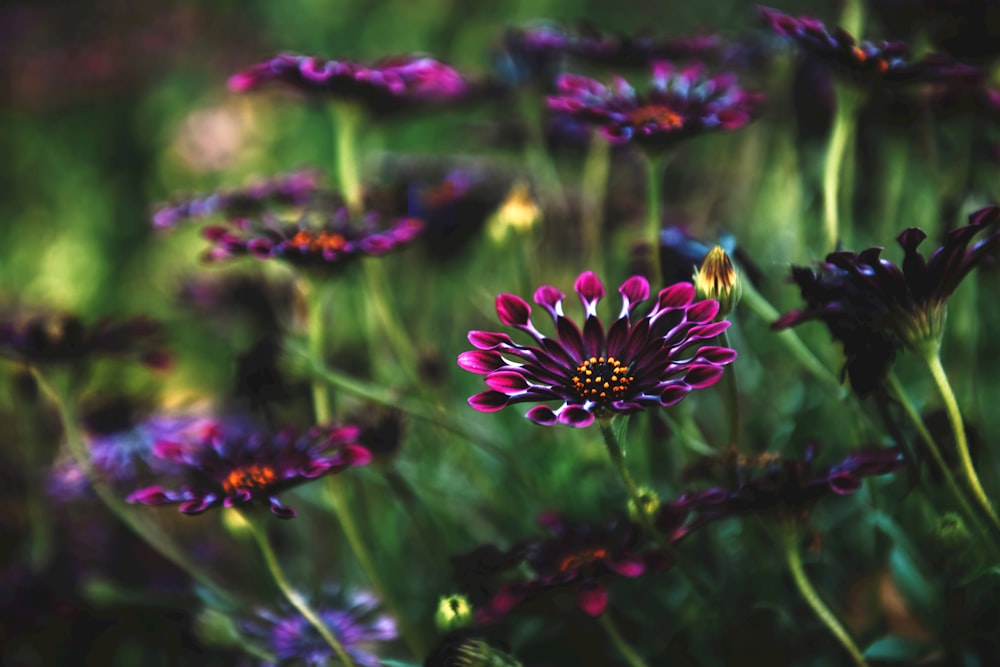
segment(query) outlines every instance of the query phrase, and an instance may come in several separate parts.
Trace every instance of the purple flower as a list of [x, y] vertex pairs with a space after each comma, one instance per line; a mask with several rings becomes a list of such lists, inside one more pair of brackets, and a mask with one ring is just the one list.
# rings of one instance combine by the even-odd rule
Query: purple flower
[[[818, 268], [792, 267], [792, 278], [799, 287], [807, 308], [788, 312], [771, 325], [775, 329], [783, 329], [813, 319], [824, 321], [835, 340], [843, 343], [846, 361], [844, 370], [857, 394], [865, 396], [880, 385], [891, 367], [897, 351], [902, 348], [919, 349], [923, 344], [940, 341], [948, 300], [963, 278], [1000, 244], [1000, 206], [980, 209], [969, 216], [969, 224], [948, 232], [944, 243], [926, 259], [917, 249], [927, 235], [919, 228], [909, 228], [896, 237], [905, 254], [901, 268], [880, 257], [882, 248], [871, 248], [859, 253], [844, 251], [830, 253]], [[990, 234], [970, 247], [970, 243], [976, 235], [992, 226]]]
[[910, 61], [909, 49], [905, 43], [897, 41], [861, 42], [840, 27], [830, 30], [820, 21], [807, 17], [794, 17], [766, 7], [760, 7], [759, 11], [765, 22], [780, 35], [792, 39], [799, 47], [855, 81], [862, 83], [911, 84], [960, 79], [979, 80], [983, 73], [977, 68], [959, 63], [943, 55], [931, 54], [918, 61]]
[[179, 467], [180, 486], [172, 491], [158, 485], [142, 488], [132, 493], [127, 500], [148, 505], [179, 504], [178, 512], [195, 515], [217, 506], [234, 507], [256, 502], [269, 504], [272, 513], [279, 518], [294, 518], [296, 511], [283, 506], [276, 497], [281, 492], [324, 475], [338, 473], [350, 467], [368, 464], [371, 457], [368, 450], [355, 443], [359, 430], [355, 427], [314, 427], [301, 435], [289, 429], [269, 434], [215, 422], [194, 438], [177, 441], [162, 440], [153, 447], [154, 455]]
[[279, 175], [241, 189], [223, 190], [206, 195], [165, 205], [159, 205], [153, 215], [153, 225], [158, 228], [167, 228], [186, 220], [217, 215], [230, 219], [258, 215], [272, 206], [295, 207], [307, 204], [319, 190], [319, 173], [313, 170], [308, 170]]
[[[396, 639], [398, 634], [394, 620], [388, 616], [375, 613], [379, 603], [372, 593], [355, 592], [346, 596], [349, 600], [346, 606], [328, 600], [316, 603], [317, 612], [323, 622], [338, 640], [355, 663], [362, 667], [379, 667], [381, 663], [374, 652], [375, 645]], [[308, 620], [289, 607], [279, 613], [260, 611], [257, 618], [241, 623], [241, 629], [249, 636], [263, 642], [276, 659], [275, 667], [292, 661], [314, 667], [328, 664], [336, 658], [331, 648]], [[264, 663], [268, 667], [273, 663]]]
[[358, 103], [372, 113], [383, 114], [405, 110], [453, 104], [466, 101], [479, 92], [478, 87], [453, 68], [426, 55], [404, 55], [383, 60], [370, 66], [357, 63], [290, 54], [281, 54], [269, 60], [249, 67], [233, 75], [229, 80], [229, 88], [236, 92], [246, 92], [270, 83], [282, 84], [305, 94]]
[[107, 358], [137, 361], [152, 368], [163, 369], [169, 364], [170, 358], [165, 349], [160, 325], [141, 316], [118, 322], [105, 318], [88, 325], [73, 316], [46, 315], [19, 322], [0, 322], [0, 357], [7, 357], [32, 365], [61, 364], [76, 364], [99, 358]]
[[729, 322], [712, 322], [718, 311], [718, 303], [710, 300], [695, 302], [694, 286], [682, 282], [661, 290], [650, 313], [632, 322], [633, 309], [650, 296], [649, 282], [641, 276], [632, 276], [619, 287], [622, 303], [619, 315], [606, 332], [597, 314], [597, 305], [605, 293], [604, 285], [592, 271], [581, 274], [574, 285], [586, 311], [582, 330], [562, 312], [565, 295], [553, 286], [541, 286], [533, 298], [552, 317], [558, 337], [547, 337], [532, 323], [530, 304], [514, 294], [500, 294], [495, 301], [500, 322], [525, 332], [534, 339], [535, 345], [520, 345], [503, 333], [471, 331], [467, 338], [477, 349], [459, 354], [458, 366], [484, 376], [489, 390], [472, 396], [468, 402], [479, 411], [494, 412], [514, 403], [562, 401], [557, 409], [537, 404], [526, 415], [534, 423], [547, 426], [561, 423], [578, 427], [588, 427], [595, 419], [636, 412], [648, 406], [671, 406], [681, 401], [691, 390], [709, 387], [721, 379], [723, 367], [736, 359], [736, 351], [724, 347], [706, 346], [691, 350], [700, 341], [713, 339], [728, 328]]
[[705, 76], [702, 65], [693, 65], [680, 70], [668, 62], [658, 62], [653, 65], [651, 86], [645, 95], [638, 95], [625, 79], [616, 76], [610, 87], [580, 75], [562, 74], [557, 81], [558, 95], [548, 98], [549, 109], [555, 112], [568, 114], [597, 126], [614, 143], [634, 142], [648, 150], [661, 150], [682, 139], [710, 130], [735, 130], [747, 124], [755, 114], [760, 100], [759, 95], [746, 92], [738, 86], [734, 74], [723, 74], [709, 78]]

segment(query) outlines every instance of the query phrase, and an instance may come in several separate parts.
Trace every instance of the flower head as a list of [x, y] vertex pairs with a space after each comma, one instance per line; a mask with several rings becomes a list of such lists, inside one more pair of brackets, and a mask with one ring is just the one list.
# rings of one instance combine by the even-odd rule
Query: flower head
[[932, 54], [914, 62], [909, 60], [909, 49], [905, 43], [897, 41], [861, 42], [841, 28], [830, 30], [820, 21], [807, 17], [794, 17], [762, 6], [759, 10], [764, 21], [779, 35], [790, 38], [802, 49], [854, 80], [863, 83], [910, 84], [952, 80], [958, 78], [979, 79], [982, 75], [981, 70], [954, 61], [942, 55]]
[[296, 511], [283, 506], [276, 497], [281, 492], [324, 475], [340, 472], [352, 466], [365, 465], [370, 461], [369, 451], [355, 442], [359, 430], [353, 426], [335, 427], [315, 427], [300, 435], [289, 429], [271, 435], [217, 422], [203, 429], [197, 437], [184, 440], [158, 442], [152, 450], [155, 456], [177, 465], [181, 482], [179, 488], [169, 490], [157, 485], [139, 489], [128, 496], [128, 501], [148, 505], [179, 504], [178, 512], [195, 515], [217, 506], [234, 507], [256, 502], [268, 504], [272, 513], [279, 518], [294, 518]]
[[639, 275], [628, 279], [618, 288], [623, 302], [618, 316], [606, 331], [597, 314], [597, 305], [606, 292], [603, 284], [593, 272], [584, 272], [574, 285], [586, 311], [583, 329], [563, 314], [564, 294], [553, 286], [541, 286], [533, 298], [553, 319], [557, 337], [544, 336], [531, 321], [531, 305], [514, 294], [499, 294], [496, 304], [500, 321], [533, 337], [535, 345], [520, 345], [505, 333], [470, 331], [468, 339], [478, 349], [462, 353], [458, 358], [459, 367], [484, 376], [489, 390], [472, 396], [468, 403], [478, 410], [493, 413], [513, 403], [562, 401], [557, 409], [538, 404], [527, 412], [527, 418], [540, 425], [566, 424], [578, 427], [588, 427], [596, 418], [636, 412], [648, 406], [671, 406], [681, 401], [691, 390], [709, 387], [721, 379], [723, 368], [737, 357], [734, 350], [710, 345], [691, 350], [702, 341], [713, 339], [728, 328], [729, 322], [712, 322], [718, 312], [718, 303], [710, 300], [695, 302], [695, 289], [690, 283], [679, 283], [661, 290], [650, 313], [632, 322], [632, 311], [650, 295], [649, 281]]
[[557, 81], [559, 95], [548, 98], [549, 110], [565, 113], [598, 126], [607, 138], [617, 144], [633, 141], [647, 150], [663, 149], [681, 139], [714, 129], [735, 130], [747, 124], [756, 112], [760, 96], [745, 91], [737, 85], [734, 75], [724, 74], [709, 78], [705, 76], [701, 64], [679, 69], [667, 62], [658, 62], [653, 65], [651, 86], [645, 95], [638, 95], [625, 79], [618, 77], [608, 86], [580, 75], [562, 74]]
[[431, 57], [423, 55], [406, 55], [389, 58], [370, 65], [291, 54], [281, 54], [269, 60], [249, 67], [233, 75], [229, 80], [230, 90], [241, 92], [256, 89], [266, 84], [278, 83], [309, 95], [319, 96], [358, 103], [372, 113], [384, 114], [393, 112], [451, 104], [468, 100], [478, 91], [478, 87], [453, 68]]
[[[799, 287], [807, 308], [789, 312], [773, 323], [772, 328], [782, 329], [813, 319], [824, 321], [835, 339], [843, 343], [846, 359], [845, 370], [855, 391], [864, 396], [881, 384], [892, 365], [896, 352], [903, 348], [917, 350], [926, 344], [937, 344], [942, 334], [948, 300], [963, 278], [997, 247], [1000, 240], [1000, 231], [995, 224], [1000, 218], [1000, 207], [989, 207], [970, 214], [968, 225], [953, 230], [947, 234], [945, 242], [926, 259], [917, 249], [927, 235], [919, 228], [909, 228], [896, 237], [905, 252], [902, 268], [880, 257], [882, 248], [871, 248], [859, 253], [844, 251], [831, 253], [816, 269], [793, 267], [792, 277]], [[970, 247], [973, 237], [993, 225], [993, 232]]]
[[[373, 651], [376, 644], [396, 639], [399, 635], [392, 617], [377, 613], [378, 601], [371, 593], [355, 592], [347, 596], [349, 602], [346, 606], [329, 602], [317, 604], [317, 612], [324, 624], [334, 635], [357, 665], [364, 667], [378, 667], [382, 664]], [[257, 618], [240, 623], [247, 635], [262, 641], [281, 665], [294, 661], [313, 667], [329, 664], [335, 657], [331, 648], [309, 621], [290, 607], [278, 613], [260, 611]]]
[[719, 302], [720, 306], [719, 317], [725, 317], [735, 307], [741, 296], [741, 285], [739, 277], [728, 255], [721, 246], [717, 245], [710, 250], [693, 278], [697, 296], [703, 299], [713, 299]]

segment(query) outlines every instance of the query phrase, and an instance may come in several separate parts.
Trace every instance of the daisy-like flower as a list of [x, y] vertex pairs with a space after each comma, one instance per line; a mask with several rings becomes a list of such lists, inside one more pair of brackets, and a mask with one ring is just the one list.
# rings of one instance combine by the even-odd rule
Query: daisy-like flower
[[523, 601], [551, 591], [570, 588], [580, 608], [590, 616], [599, 616], [607, 608], [608, 596], [605, 579], [615, 575], [634, 578], [652, 571], [662, 571], [673, 565], [669, 555], [661, 550], [653, 550], [643, 547], [642, 531], [639, 525], [621, 517], [604, 524], [575, 523], [553, 514], [544, 514], [538, 522], [550, 533], [549, 537], [528, 542], [515, 548], [531, 572], [530, 577], [506, 583], [478, 613], [481, 621], [498, 620]]
[[[325, 625], [334, 635], [354, 662], [361, 667], [378, 667], [382, 664], [375, 653], [378, 644], [396, 639], [399, 633], [392, 617], [377, 612], [379, 601], [369, 592], [356, 591], [347, 595], [327, 596], [338, 598], [347, 597], [346, 604], [334, 604], [338, 599], [317, 604], [317, 613]], [[241, 629], [249, 636], [262, 642], [276, 659], [276, 663], [262, 663], [262, 667], [273, 667], [289, 664], [289, 661], [314, 667], [330, 664], [336, 657], [331, 648], [310, 622], [291, 608], [284, 608], [279, 613], [260, 611], [257, 618], [241, 623]]]
[[840, 27], [830, 30], [820, 21], [807, 17], [794, 17], [770, 8], [762, 7], [758, 9], [765, 22], [779, 35], [792, 39], [801, 49], [825, 62], [837, 71], [860, 83], [911, 84], [953, 80], [959, 78], [976, 80], [983, 76], [979, 69], [955, 61], [943, 55], [931, 54], [918, 61], [911, 61], [908, 45], [900, 41], [860, 42]]
[[553, 318], [557, 337], [545, 336], [532, 322], [530, 304], [514, 294], [500, 294], [495, 301], [500, 322], [524, 332], [534, 339], [535, 345], [519, 345], [507, 334], [472, 330], [467, 338], [478, 349], [462, 353], [458, 358], [459, 367], [484, 376], [489, 390], [472, 396], [468, 402], [479, 411], [494, 412], [514, 403], [562, 401], [556, 409], [540, 404], [528, 410], [527, 417], [535, 423], [548, 426], [560, 423], [582, 428], [591, 425], [595, 418], [635, 412], [649, 406], [671, 406], [681, 401], [691, 390], [709, 387], [722, 379], [723, 367], [737, 358], [735, 350], [711, 345], [694, 348], [702, 341], [711, 340], [727, 329], [729, 322], [712, 322], [719, 310], [718, 302], [708, 300], [695, 302], [695, 289], [690, 283], [679, 283], [661, 290], [650, 313], [632, 322], [633, 310], [651, 295], [648, 280], [633, 275], [618, 288], [623, 302], [618, 316], [606, 332], [596, 310], [606, 291], [597, 275], [588, 271], [579, 276], [574, 287], [585, 308], [585, 321], [582, 329], [563, 314], [564, 294], [553, 286], [541, 286], [533, 298]]
[[267, 504], [275, 516], [286, 519], [297, 516], [294, 509], [284, 507], [276, 496], [285, 490], [325, 475], [337, 473], [353, 466], [366, 465], [371, 459], [369, 451], [355, 442], [360, 430], [353, 426], [331, 427], [314, 427], [301, 435], [289, 429], [272, 434], [216, 423], [202, 430], [198, 437], [180, 441], [162, 441], [153, 446], [153, 455], [177, 466], [181, 480], [179, 488], [169, 489], [156, 485], [137, 490], [128, 497], [129, 502], [151, 505], [177, 504], [179, 513], [195, 515], [217, 506], [235, 507], [253, 503]]
[[106, 358], [137, 361], [153, 368], [163, 368], [169, 364], [169, 356], [165, 349], [160, 325], [146, 318], [136, 317], [122, 321], [103, 319], [88, 325], [74, 316], [49, 315], [36, 317], [20, 322], [10, 321], [0, 322], [0, 357], [7, 357], [30, 365], [75, 364], [98, 358]]
[[453, 68], [431, 57], [424, 55], [406, 55], [388, 58], [371, 65], [292, 54], [281, 54], [269, 60], [249, 67], [233, 75], [229, 80], [229, 88], [235, 92], [249, 91], [271, 83], [282, 84], [305, 94], [358, 103], [371, 113], [381, 114], [465, 102], [479, 92], [479, 87]]
[[[830, 253], [818, 268], [792, 267], [792, 278], [799, 287], [807, 308], [788, 312], [771, 325], [775, 329], [783, 329], [815, 318], [824, 321], [834, 338], [843, 344], [846, 360], [844, 370], [857, 394], [865, 396], [881, 384], [892, 365], [897, 351], [904, 348], [918, 351], [925, 344], [936, 344], [940, 340], [949, 298], [964, 277], [995, 249], [1000, 241], [1000, 206], [980, 209], [969, 216], [969, 224], [948, 232], [944, 243], [926, 259], [917, 249], [927, 235], [919, 228], [909, 228], [896, 237], [905, 252], [902, 268], [880, 257], [882, 248], [871, 248], [859, 253], [844, 251]], [[991, 234], [969, 246], [975, 236], [992, 227]]]
[[693, 65], [680, 70], [669, 62], [655, 62], [650, 88], [645, 95], [639, 95], [625, 79], [618, 77], [608, 86], [589, 78], [573, 74], [562, 74], [557, 81], [558, 95], [548, 98], [549, 110], [567, 114], [597, 126], [610, 141], [617, 144], [633, 141], [646, 150], [661, 150], [682, 139], [710, 130], [733, 130], [742, 127], [753, 118], [760, 100], [760, 95], [746, 92], [738, 86], [734, 75], [728, 73], [706, 78], [702, 65]]

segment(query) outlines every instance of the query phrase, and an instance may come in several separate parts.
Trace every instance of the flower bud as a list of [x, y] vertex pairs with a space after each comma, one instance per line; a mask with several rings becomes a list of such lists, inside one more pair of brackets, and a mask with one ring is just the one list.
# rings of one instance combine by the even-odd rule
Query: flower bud
[[637, 522], [641, 522], [640, 507], [646, 516], [655, 516], [659, 509], [661, 503], [658, 494], [652, 489], [648, 487], [640, 487], [638, 490], [638, 506], [635, 499], [630, 499], [628, 503], [628, 513], [631, 520]]
[[467, 598], [461, 595], [449, 595], [441, 598], [435, 616], [436, 627], [443, 632], [447, 632], [467, 626], [472, 622], [472, 608]]
[[723, 319], [729, 314], [739, 301], [741, 296], [741, 286], [739, 277], [728, 255], [721, 246], [716, 245], [709, 252], [703, 261], [699, 270], [694, 274], [693, 279], [698, 299], [712, 299], [719, 302], [720, 308], [717, 319]]
[[511, 232], [524, 233], [532, 229], [542, 219], [542, 211], [531, 195], [530, 188], [525, 182], [517, 182], [511, 189], [506, 199], [500, 206], [489, 221], [488, 231], [492, 239], [497, 242], [502, 242]]

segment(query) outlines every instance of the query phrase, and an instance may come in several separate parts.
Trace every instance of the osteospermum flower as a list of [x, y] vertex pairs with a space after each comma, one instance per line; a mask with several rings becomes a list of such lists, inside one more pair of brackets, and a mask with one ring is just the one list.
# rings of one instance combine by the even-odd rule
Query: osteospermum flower
[[[395, 622], [390, 616], [376, 613], [380, 602], [371, 593], [358, 591], [347, 595], [347, 605], [321, 601], [316, 606], [317, 613], [325, 625], [334, 635], [354, 662], [361, 667], [378, 667], [382, 664], [374, 652], [378, 644], [396, 639], [398, 634]], [[329, 645], [310, 622], [290, 607], [279, 612], [259, 611], [258, 618], [241, 623], [241, 629], [249, 636], [262, 642], [276, 659], [276, 663], [262, 663], [266, 667], [289, 664], [288, 660], [314, 667], [330, 664], [336, 657]]]
[[500, 321], [533, 337], [535, 345], [520, 345], [503, 333], [470, 331], [468, 339], [478, 349], [462, 353], [458, 358], [460, 368], [483, 375], [490, 390], [472, 396], [468, 403], [478, 410], [493, 413], [513, 403], [562, 401], [556, 409], [538, 404], [527, 412], [528, 419], [540, 425], [566, 424], [586, 428], [596, 419], [635, 412], [649, 406], [671, 406], [681, 401], [691, 390], [709, 387], [721, 379], [723, 367], [737, 358], [735, 350], [711, 345], [694, 348], [702, 341], [713, 339], [729, 327], [729, 322], [712, 322], [720, 306], [713, 300], [695, 302], [694, 286], [682, 282], [661, 290], [650, 313], [632, 322], [634, 308], [650, 296], [649, 282], [641, 276], [632, 276], [619, 287], [622, 303], [619, 316], [606, 331], [597, 314], [597, 305], [605, 294], [604, 285], [592, 271], [581, 274], [574, 285], [586, 311], [582, 329], [564, 315], [562, 305], [565, 295], [553, 286], [541, 286], [533, 299], [552, 316], [557, 334], [555, 338], [542, 334], [531, 320], [531, 306], [517, 295], [500, 294], [495, 302]]
[[195, 515], [217, 506], [236, 507], [254, 503], [267, 504], [274, 515], [280, 518], [292, 518], [297, 515], [294, 509], [284, 507], [276, 496], [283, 491], [325, 475], [337, 473], [350, 467], [368, 464], [371, 457], [368, 450], [355, 443], [359, 430], [354, 426], [332, 427], [315, 427], [300, 435], [288, 429], [271, 435], [217, 423], [202, 431], [200, 437], [182, 441], [161, 441], [154, 446], [153, 455], [179, 466], [180, 486], [172, 490], [156, 485], [137, 490], [128, 497], [128, 501], [149, 505], [177, 504], [179, 513]]
[[706, 78], [702, 65], [693, 65], [680, 70], [667, 61], [653, 64], [653, 74], [649, 91], [640, 96], [624, 78], [616, 77], [609, 86], [588, 78], [573, 74], [562, 74], [557, 81], [558, 95], [548, 98], [549, 110], [565, 113], [597, 126], [608, 139], [619, 144], [633, 141], [647, 150], [663, 149], [681, 139], [710, 130], [735, 130], [752, 120], [759, 102], [759, 95], [748, 93], [738, 86], [734, 75], [728, 73]]
[[[919, 228], [909, 228], [896, 237], [905, 254], [901, 268], [881, 258], [882, 248], [871, 248], [859, 253], [844, 251], [830, 253], [818, 268], [792, 267], [792, 278], [799, 287], [807, 308], [788, 312], [771, 325], [773, 329], [783, 329], [813, 319], [823, 320], [835, 339], [843, 344], [846, 360], [844, 371], [848, 376], [855, 391], [864, 396], [879, 386], [891, 367], [897, 350], [904, 348], [918, 350], [921, 346], [940, 341], [948, 300], [963, 278], [1000, 244], [1000, 230], [995, 226], [1000, 219], [1000, 206], [980, 209], [969, 216], [969, 224], [948, 232], [944, 243], [926, 259], [917, 249], [927, 235]], [[991, 227], [993, 232], [970, 247], [973, 237]]]
[[389, 58], [371, 65], [292, 54], [281, 54], [269, 60], [249, 67], [233, 75], [229, 80], [229, 88], [236, 92], [249, 91], [271, 83], [281, 84], [309, 95], [319, 96], [357, 103], [373, 113], [385, 113], [431, 106], [437, 106], [465, 101], [478, 92], [478, 87], [452, 67], [426, 55], [406, 55]]
[[896, 84], [911, 84], [953, 80], [957, 78], [978, 79], [983, 75], [977, 68], [959, 63], [943, 55], [931, 54], [918, 61], [911, 61], [908, 45], [900, 41], [861, 42], [840, 27], [830, 30], [820, 21], [807, 17], [794, 17], [762, 6], [759, 10], [764, 21], [778, 34], [791, 39], [803, 50], [815, 56], [838, 71], [858, 82]]

